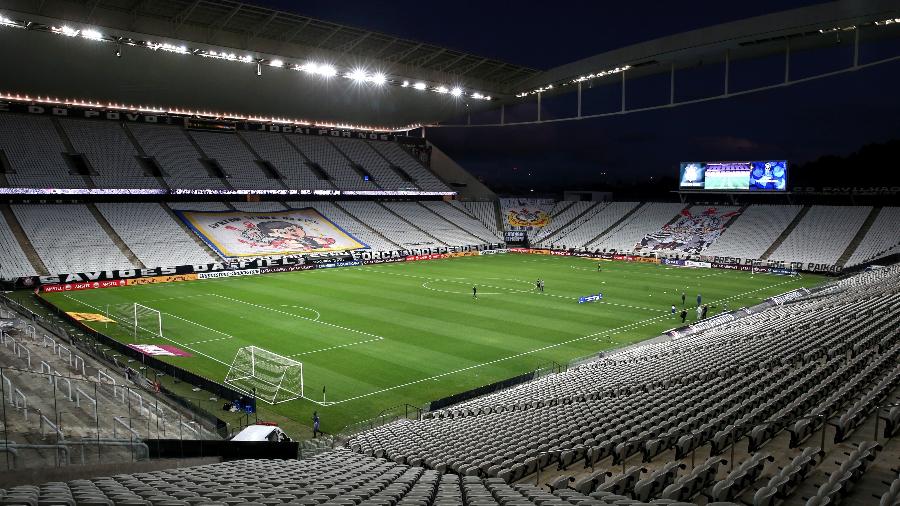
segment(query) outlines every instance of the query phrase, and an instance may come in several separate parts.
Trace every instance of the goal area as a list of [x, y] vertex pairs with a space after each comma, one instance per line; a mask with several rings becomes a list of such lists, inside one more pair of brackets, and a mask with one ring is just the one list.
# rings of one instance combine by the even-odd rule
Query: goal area
[[270, 404], [277, 404], [297, 399], [303, 397], [303, 370], [302, 363], [256, 346], [249, 346], [238, 349], [226, 375], [225, 384], [243, 393], [251, 395]]

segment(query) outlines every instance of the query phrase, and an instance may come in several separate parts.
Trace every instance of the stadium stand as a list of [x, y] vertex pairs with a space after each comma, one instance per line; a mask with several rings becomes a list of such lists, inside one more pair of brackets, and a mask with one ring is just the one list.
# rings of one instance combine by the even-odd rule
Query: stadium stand
[[790, 205], [751, 205], [745, 209], [714, 243], [705, 250], [705, 255], [755, 259], [759, 259], [797, 215], [802, 206]]
[[371, 141], [370, 145], [384, 157], [389, 162], [398, 167], [409, 175], [422, 190], [429, 191], [449, 191], [450, 189], [433, 174], [396, 143]]
[[224, 172], [230, 185], [236, 189], [259, 189], [282, 188], [280, 175], [268, 174], [257, 165], [257, 159], [241, 141], [237, 134], [231, 134], [193, 131], [188, 133], [202, 150], [205, 155], [219, 164]]
[[349, 190], [374, 190], [378, 188], [373, 181], [364, 181], [363, 176], [357, 172], [350, 166], [350, 162], [341, 154], [327, 138], [307, 136], [294, 136], [286, 138], [295, 146], [313, 163], [327, 174], [330, 180], [337, 188]]
[[[569, 208], [563, 214], [579, 212], [570, 221], [546, 237], [541, 244], [548, 244], [548, 241], [553, 241], [549, 244], [559, 244], [566, 248], [575, 248], [575, 244], [564, 243], [560, 242], [562, 237], [568, 236], [571, 232], [581, 227], [581, 225], [588, 221], [604, 209], [608, 205], [605, 203], [577, 202]], [[589, 207], [582, 204], [591, 204]], [[551, 224], [554, 218], [551, 215]], [[562, 218], [558, 221], [565, 221]]]
[[384, 206], [395, 213], [401, 218], [421, 229], [448, 246], [461, 246], [480, 243], [482, 240], [416, 202], [385, 202]]
[[136, 159], [140, 154], [127, 136], [121, 124], [110, 121], [83, 120], [62, 118], [58, 120], [63, 130], [76, 151], [84, 155], [93, 171], [90, 177], [96, 186], [102, 188], [161, 188], [160, 182], [154, 177], [148, 176]]
[[[478, 476], [514, 482], [552, 464], [562, 473], [579, 461], [587, 468], [608, 457], [616, 467], [639, 453], [647, 464], [660, 455], [683, 459], [700, 447], [710, 445], [710, 459], [655, 493], [661, 498], [688, 501], [710, 487], [720, 496], [733, 485], [716, 485], [718, 454], [746, 435], [752, 452], [774, 449], [772, 442], [781, 433], [792, 433], [789, 449], [798, 448], [831, 417], [839, 417], [834, 440], [837, 445], [898, 386], [900, 338], [888, 323], [900, 319], [898, 267], [892, 266], [829, 285], [821, 292], [680, 338], [639, 345], [576, 368], [428, 414], [422, 421], [404, 420], [357, 435], [348, 442], [351, 449], [364, 454], [467, 476]], [[747, 492], [755, 504], [772, 504], [773, 497], [786, 498], [822, 461], [823, 447], [779, 452], [780, 470], [762, 477], [768, 481]], [[625, 474], [596, 481], [582, 490], [632, 495], [639, 477], [626, 469]], [[803, 433], [797, 424], [810, 419], [812, 429]], [[875, 448], [872, 444], [861, 442], [859, 450]], [[745, 472], [758, 464], [744, 462]], [[853, 453], [847, 462], [857, 462]]]
[[172, 202], [168, 204], [171, 209], [176, 210], [186, 210], [209, 211], [225, 211], [234, 210], [234, 208], [221, 202]]
[[416, 185], [411, 181], [404, 181], [400, 176], [390, 165], [387, 160], [376, 151], [365, 141], [355, 139], [333, 138], [330, 142], [354, 163], [369, 173], [372, 177], [376, 185], [383, 189], [389, 190], [416, 189]]
[[113, 269], [131, 269], [135, 267], [109, 237], [85, 205], [73, 204], [59, 205], [15, 205], [11, 206], [23, 229], [28, 235], [40, 258], [51, 272], [56, 273], [80, 272]]
[[646, 203], [604, 235], [586, 246], [593, 251], [595, 249], [622, 251], [632, 251], [640, 239], [645, 236], [648, 230], [657, 230], [677, 217], [679, 212], [686, 207], [682, 204], [666, 203]]
[[5, 153], [14, 172], [5, 175], [11, 186], [50, 188], [86, 188], [90, 186], [82, 176], [72, 174], [63, 156], [68, 150], [56, 131], [52, 118], [5, 114], [0, 114], [0, 147]]
[[422, 201], [421, 204], [435, 213], [471, 234], [480, 240], [486, 242], [495, 242], [501, 239], [496, 231], [496, 225], [491, 229], [462, 209], [452, 201], [449, 204], [441, 201]]
[[379, 232], [352, 216], [335, 202], [320, 201], [287, 202], [288, 206], [295, 208], [313, 208], [344, 230], [356, 237], [372, 249], [378, 251], [388, 251], [402, 249], [399, 245], [393, 242]]
[[[568, 202], [564, 201], [555, 203], [550, 212], [550, 223], [535, 232], [531, 242], [542, 243], [578, 216], [588, 210], [592, 206], [596, 204], [592, 202]], [[509, 224], [504, 223], [505, 226]]]
[[579, 224], [559, 233], [553, 241], [575, 248], [581, 248], [588, 244], [640, 204], [636, 202], [613, 202], [606, 205], [599, 205], [597, 211]]
[[658, 230], [648, 234], [638, 243], [637, 248], [642, 251], [655, 251], [665, 253], [686, 253], [695, 254], [699, 253], [715, 242], [724, 231], [730, 221], [740, 213], [740, 207], [713, 207], [704, 205], [691, 207], [682, 211], [680, 216], [673, 222], [665, 225]]
[[164, 179], [169, 186], [175, 188], [198, 189], [227, 189], [227, 184], [223, 179], [211, 176], [207, 169], [200, 161], [202, 156], [191, 142], [183, 128], [174, 126], [138, 124], [127, 125], [147, 155], [154, 157], [164, 174]]
[[204, 264], [215, 260], [194, 241], [170, 216], [160, 204], [152, 203], [101, 203], [96, 206], [128, 247], [147, 266], [163, 266], [193, 264]]
[[0, 256], [1, 254], [4, 262], [0, 262], [0, 277], [8, 279], [20, 276], [30, 275], [34, 269], [21, 247], [5, 219], [0, 219]]
[[501, 237], [498, 226], [497, 208], [495, 202], [487, 202], [469, 201], [460, 203], [452, 200], [451, 204], [458, 207], [462, 206], [464, 210], [477, 219], [490, 231], [498, 237]]
[[328, 180], [320, 178], [307, 166], [307, 161], [297, 149], [287, 141], [284, 136], [271, 133], [259, 132], [242, 132], [241, 135], [260, 156], [272, 164], [278, 172], [284, 176], [283, 182], [290, 188], [307, 189], [333, 189], [334, 187]]
[[847, 262], [846, 266], [853, 266], [895, 253], [900, 251], [900, 234], [897, 230], [900, 223], [900, 207], [882, 207], [874, 222]]
[[420, 246], [444, 246], [442, 242], [409, 222], [402, 219], [397, 215], [377, 202], [365, 201], [344, 201], [337, 204], [358, 220], [376, 230], [390, 240], [404, 248], [408, 248]]
[[834, 265], [858, 231], [872, 210], [871, 206], [813, 206], [779, 247], [768, 257], [777, 260]]
[[212, 426], [195, 421], [178, 406], [170, 404], [132, 369], [112, 367], [95, 359], [80, 346], [85, 343], [65, 341], [22, 319], [17, 318], [0, 335], [0, 373], [5, 394], [4, 433], [6, 437], [0, 447], [7, 458], [7, 470], [35, 469], [90, 462], [129, 462], [148, 459], [149, 455], [146, 440], [154, 438], [195, 439], [220, 439]]

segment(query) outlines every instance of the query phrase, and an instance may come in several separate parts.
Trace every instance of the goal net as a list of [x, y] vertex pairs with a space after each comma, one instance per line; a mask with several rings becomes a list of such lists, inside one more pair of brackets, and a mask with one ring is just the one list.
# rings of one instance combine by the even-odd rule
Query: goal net
[[163, 325], [161, 311], [137, 303], [128, 305], [124, 304], [111, 306], [107, 307], [107, 316], [117, 322], [125, 333], [126, 332], [135, 342], [142, 338], [149, 339], [163, 337]]
[[225, 378], [225, 384], [241, 392], [252, 395], [270, 404], [276, 404], [296, 399], [303, 396], [303, 384], [302, 363], [289, 358], [255, 346], [241, 347], [237, 352]]

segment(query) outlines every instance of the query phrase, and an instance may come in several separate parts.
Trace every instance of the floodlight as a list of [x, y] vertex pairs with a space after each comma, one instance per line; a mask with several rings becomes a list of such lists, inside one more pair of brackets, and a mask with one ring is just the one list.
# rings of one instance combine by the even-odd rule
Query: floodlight
[[410, 82], [408, 80], [404, 80], [402, 83], [401, 87], [408, 87], [410, 86]]
[[362, 82], [366, 80], [368, 76], [365, 70], [360, 68], [357, 68], [345, 74], [345, 77], [357, 82]]
[[86, 29], [81, 31], [81, 36], [86, 39], [98, 41], [103, 39], [103, 34], [96, 30], [90, 29]]
[[63, 35], [71, 37], [77, 36], [80, 32], [80, 30], [74, 29], [67, 26], [60, 27], [57, 31]]
[[270, 61], [270, 66], [276, 67], [280, 67], [279, 68], [284, 66], [284, 62], [281, 60], [275, 59], [277, 60], [274, 60]]
[[382, 73], [375, 73], [371, 78], [371, 82], [376, 85], [380, 86], [385, 84], [387, 80], [385, 75]]
[[424, 90], [428, 87], [427, 86], [424, 82], [416, 82], [413, 87], [418, 90]]
[[450, 92], [451, 95], [455, 97], [460, 97], [462, 94], [462, 89], [459, 87], [454, 87]]
[[315, 73], [324, 77], [329, 77], [327, 78], [334, 77], [337, 73], [335, 67], [329, 64], [322, 64], [317, 66]]
[[440, 86], [436, 88], [435, 87], [435, 91], [442, 94], [445, 94], [449, 92], [449, 90], [447, 87], [443, 86]]

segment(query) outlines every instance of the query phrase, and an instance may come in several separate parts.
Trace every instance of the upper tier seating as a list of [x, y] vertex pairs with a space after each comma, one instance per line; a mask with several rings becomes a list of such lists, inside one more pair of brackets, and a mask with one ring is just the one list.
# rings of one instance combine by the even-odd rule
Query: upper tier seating
[[319, 178], [310, 168], [307, 161], [295, 146], [290, 143], [283, 135], [263, 132], [242, 132], [241, 134], [260, 156], [271, 163], [284, 177], [283, 182], [289, 187], [295, 189], [332, 189], [335, 187], [328, 180]]
[[285, 137], [294, 145], [312, 162], [318, 165], [329, 177], [331, 182], [338, 188], [345, 190], [377, 190], [378, 186], [372, 181], [365, 181], [362, 175], [352, 168], [349, 161], [331, 143], [328, 138], [302, 135], [296, 135]]
[[407, 173], [423, 191], [450, 191], [450, 189], [431, 172], [415, 159], [401, 147], [395, 143], [389, 142], [381, 142], [373, 141], [369, 144], [391, 163], [399, 167]]
[[751, 205], [724, 231], [717, 241], [704, 251], [704, 255], [757, 259], [770, 247], [801, 210], [802, 206], [792, 205]]
[[868, 206], [813, 206], [801, 220], [780, 246], [770, 255], [769, 259], [808, 263], [834, 265], [840, 257], [865, 221], [872, 208]]
[[192, 264], [204, 264], [216, 260], [202, 248], [196, 242], [185, 230], [178, 225], [160, 204], [152, 203], [124, 203], [108, 204], [100, 203], [97, 207], [116, 232], [141, 261], [145, 266], [152, 267]]
[[28, 236], [41, 259], [52, 274], [117, 269], [132, 269], [136, 267], [122, 254], [85, 205], [67, 204], [65, 205], [13, 205], [12, 208], [23, 229]]
[[192, 136], [206, 156], [217, 161], [228, 178], [228, 183], [236, 189], [272, 189], [283, 188], [279, 180], [271, 178], [260, 168], [255, 157], [247, 148], [236, 134], [212, 132], [202, 132], [192, 131], [187, 134]]
[[850, 266], [857, 265], [881, 257], [900, 252], [900, 207], [883, 207], [862, 240], [854, 251], [846, 265]]
[[217, 189], [222, 190], [227, 188], [226, 183], [220, 178], [212, 176], [199, 160], [203, 158], [191, 142], [183, 128], [178, 126], [139, 124], [130, 124], [128, 127], [140, 144], [147, 155], [154, 157], [164, 174], [164, 179], [171, 188], [196, 189]]
[[76, 151], [83, 154], [93, 170], [91, 177], [97, 187], [104, 188], [161, 188], [162, 186], [156, 178], [146, 174], [136, 159], [140, 154], [128, 137], [121, 124], [110, 121], [68, 119], [62, 118], [59, 122]]
[[46, 188], [85, 188], [90, 187], [82, 176], [70, 174], [70, 169], [63, 156], [67, 150], [49, 117], [0, 114], [0, 148], [4, 151], [14, 173], [7, 174], [6, 177], [11, 186]]
[[388, 161], [376, 151], [364, 140], [339, 138], [335, 138], [330, 141], [353, 162], [364, 168], [372, 177], [376, 185], [386, 190], [416, 189], [415, 183], [411, 181], [404, 181], [396, 171], [392, 169]]

